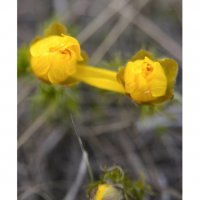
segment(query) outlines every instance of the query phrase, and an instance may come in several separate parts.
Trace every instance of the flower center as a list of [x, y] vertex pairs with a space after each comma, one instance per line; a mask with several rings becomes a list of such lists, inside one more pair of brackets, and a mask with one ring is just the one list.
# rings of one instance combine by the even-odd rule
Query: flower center
[[71, 54], [70, 50], [69, 50], [65, 48], [66, 49], [61, 49], [58, 47], [52, 47], [50, 48], [49, 49], [49, 50], [51, 53], [58, 52], [62, 54], [67, 54], [71, 56]]
[[70, 50], [66, 48], [52, 47], [50, 49], [49, 47], [49, 52], [52, 53], [56, 53], [58, 55], [59, 54], [63, 56], [67, 59], [70, 59], [72, 55], [71, 51]]
[[62, 50], [60, 50], [58, 51], [62, 54], [67, 54], [71, 56], [71, 54], [70, 50], [66, 49]]
[[148, 72], [152, 72], [153, 70], [153, 68], [151, 64], [147, 63], [146, 66], [146, 71]]
[[154, 69], [152, 65], [150, 63], [144, 62], [142, 69], [142, 73], [145, 78], [150, 75], [153, 71]]

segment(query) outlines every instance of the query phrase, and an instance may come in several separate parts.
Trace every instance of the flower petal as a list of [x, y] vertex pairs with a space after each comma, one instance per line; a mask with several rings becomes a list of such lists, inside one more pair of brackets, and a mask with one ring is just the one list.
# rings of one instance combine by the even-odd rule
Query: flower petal
[[90, 66], [85, 65], [79, 65], [81, 66], [77, 66], [77, 72], [71, 76], [73, 77], [80, 81], [82, 81], [88, 84], [98, 88], [104, 89], [121, 93], [125, 93], [124, 87], [117, 81], [117, 72], [112, 71], [98, 68]]
[[159, 62], [162, 66], [165, 72], [168, 82], [168, 86], [171, 90], [174, 86], [176, 81], [176, 77], [178, 72], [178, 65], [176, 61], [172, 59], [166, 58], [165, 59], [159, 60]]
[[42, 79], [43, 80], [48, 81], [48, 77], [47, 74], [50, 67], [49, 59], [48, 55], [44, 55], [43, 57], [42, 55], [42, 59], [40, 56], [36, 57], [32, 57], [30, 63], [31, 61], [31, 69], [35, 75]]
[[153, 97], [159, 97], [165, 95], [167, 87], [167, 79], [163, 69], [161, 65], [159, 64], [161, 63], [155, 62], [154, 65], [154, 70], [152, 74], [152, 81], [150, 83], [151, 93]]
[[52, 56], [50, 60], [51, 65], [48, 73], [48, 77], [51, 83], [61, 83], [67, 79], [69, 75], [73, 74], [76, 70], [76, 64], [74, 62], [70, 62], [66, 56], [67, 55], [57, 54], [53, 56]]

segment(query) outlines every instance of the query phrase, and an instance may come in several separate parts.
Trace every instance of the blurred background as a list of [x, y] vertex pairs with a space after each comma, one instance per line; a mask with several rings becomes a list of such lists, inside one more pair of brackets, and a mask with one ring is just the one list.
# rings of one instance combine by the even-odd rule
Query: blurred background
[[[18, 200], [25, 200], [66, 200], [85, 199], [85, 186], [89, 181], [87, 170], [82, 167], [82, 152], [75, 134], [75, 130], [81, 138], [85, 149], [88, 153], [89, 159], [96, 180], [100, 176], [102, 166], [120, 165], [129, 175], [132, 180], [136, 180], [143, 174], [148, 184], [150, 184], [155, 195], [144, 199], [167, 200], [182, 199], [182, 74], [182, 0], [42, 0], [18, 0], [18, 143]], [[128, 97], [110, 92], [101, 90], [82, 84], [77, 85], [71, 88], [64, 88], [60, 86], [50, 86], [39, 81], [29, 72], [28, 45], [35, 36], [42, 35], [43, 30], [53, 21], [58, 21], [66, 25], [69, 34], [77, 38], [81, 44], [82, 49], [90, 55], [89, 64], [115, 70], [124, 65], [131, 56], [142, 48], [151, 51], [158, 57], [172, 57], [179, 63], [179, 72], [173, 100], [163, 105], [151, 107], [147, 106], [139, 106], [133, 103]]]

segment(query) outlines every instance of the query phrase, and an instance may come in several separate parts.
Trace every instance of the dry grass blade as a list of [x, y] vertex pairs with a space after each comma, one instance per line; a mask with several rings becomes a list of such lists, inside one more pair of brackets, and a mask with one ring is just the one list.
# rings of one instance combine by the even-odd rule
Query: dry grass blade
[[99, 125], [99, 126], [92, 127], [86, 128], [88, 127], [82, 127], [81, 130], [81, 135], [86, 137], [95, 136], [107, 133], [115, 132], [120, 131], [131, 126], [132, 124], [132, 120], [128, 120], [128, 119], [124, 121], [120, 121], [108, 124]]
[[149, 19], [142, 15], [139, 15], [137, 19], [133, 23], [137, 26], [147, 34], [159, 44], [165, 49], [174, 57], [180, 62], [182, 61], [182, 49], [180, 45], [173, 39], [170, 37], [163, 31], [154, 23]]
[[29, 126], [19, 138], [18, 141], [18, 149], [25, 143], [26, 143], [35, 132], [47, 121], [47, 116], [49, 115], [51, 108], [51, 106], [49, 106], [40, 116], [36, 118], [36, 120], [30, 125], [32, 126]]
[[[162, 47], [166, 50], [174, 57], [180, 62], [182, 61], [182, 53], [181, 55], [182, 50], [181, 46], [173, 39], [170, 37], [162, 30], [152, 21], [141, 14], [138, 14], [136, 20], [132, 20], [132, 23], [135, 25], [148, 35], [154, 40]], [[121, 10], [119, 10], [119, 13], [125, 18], [129, 21], [130, 20], [130, 15], [127, 15], [128, 11], [130, 13], [135, 13], [137, 10], [133, 8], [130, 11], [130, 8], [127, 8], [125, 12]]]
[[121, 9], [130, 1], [128, 0], [113, 0], [95, 19], [87, 25], [77, 37], [81, 44], [82, 43], [83, 43], [90, 37], [105, 23]]
[[72, 115], [71, 116], [71, 120], [73, 125], [74, 131], [75, 134], [79, 143], [83, 156], [84, 160], [85, 158], [85, 163], [87, 167], [89, 176], [91, 181], [93, 181], [94, 178], [93, 175], [90, 163], [88, 157], [87, 151], [85, 149], [83, 145], [83, 143], [77, 131]]
[[45, 192], [40, 190], [40, 188], [34, 187], [32, 188], [31, 188], [24, 193], [19, 197], [19, 200], [24, 200], [29, 198], [30, 196], [35, 195], [39, 196], [46, 200], [54, 200], [54, 199], [53, 197], [49, 197], [51, 196]]
[[[91, 63], [95, 64], [99, 62], [104, 56], [111, 47], [117, 40], [119, 37], [124, 31], [128, 26], [140, 12], [150, 0], [144, 0], [140, 5], [137, 10], [134, 11], [136, 12], [132, 12], [132, 10], [130, 7], [130, 5], [128, 5], [124, 8], [120, 10], [119, 11], [125, 15], [127, 16], [125, 17], [121, 17], [120, 19], [111, 30], [108, 34], [107, 36], [91, 57]], [[128, 9], [128, 13], [127, 11]]]
[[30, 93], [31, 91], [34, 87], [34, 86], [27, 85], [25, 86], [21, 89], [19, 90], [21, 91], [18, 95], [18, 99], [17, 104], [19, 104], [23, 102]]
[[143, 163], [142, 159], [138, 156], [138, 154], [134, 152], [134, 145], [132, 144], [130, 139], [126, 138], [122, 135], [120, 134], [119, 136], [120, 140], [120, 144], [121, 148], [126, 156], [127, 160], [134, 170], [138, 176], [142, 173], [145, 174], [146, 179], [149, 180], [149, 178], [146, 168]]
[[161, 192], [166, 193], [167, 193], [171, 196], [177, 199], [182, 199], [182, 195], [177, 191], [172, 188], [167, 188], [165, 189]]
[[71, 188], [70, 188], [68, 193], [67, 194], [64, 198], [64, 200], [74, 200], [76, 196], [81, 185], [87, 170], [87, 166], [85, 161], [87, 158], [86, 159], [87, 154], [83, 154], [81, 162], [79, 168], [75, 181], [73, 182]]

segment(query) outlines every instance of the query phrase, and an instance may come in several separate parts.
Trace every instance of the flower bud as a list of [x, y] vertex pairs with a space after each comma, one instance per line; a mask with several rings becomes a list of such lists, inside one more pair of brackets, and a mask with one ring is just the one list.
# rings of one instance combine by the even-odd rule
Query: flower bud
[[49, 36], [36, 41], [31, 45], [30, 50], [30, 54], [31, 58], [30, 60], [31, 64], [31, 68], [34, 74], [40, 79], [49, 83], [57, 84], [65, 82], [70, 76], [76, 72], [77, 61], [78, 62], [82, 60], [80, 46], [79, 42], [73, 37], [62, 34], [61, 36], [55, 35]]
[[122, 200], [123, 198], [122, 191], [119, 189], [118, 189], [110, 184], [99, 184], [97, 188], [96, 192], [92, 198], [92, 200]]
[[141, 52], [139, 52], [140, 58], [136, 59], [137, 56], [132, 60], [128, 62], [124, 69], [121, 70], [118, 74], [118, 79], [124, 86], [127, 95], [131, 97], [135, 102], [139, 104], [146, 103], [146, 104], [151, 103], [149, 104], [161, 103], [172, 98], [173, 96], [173, 91], [176, 80], [177, 73], [178, 71], [178, 67], [177, 63], [173, 60], [168, 58], [160, 60], [154, 60], [148, 56], [150, 55], [143, 50], [143, 57], [141, 57]]

